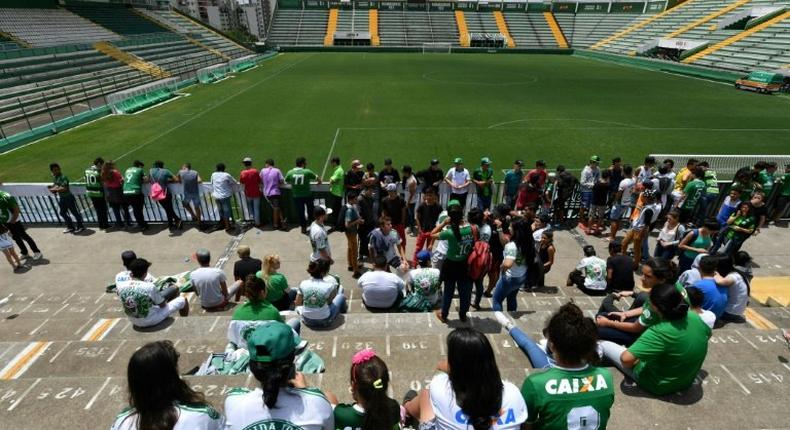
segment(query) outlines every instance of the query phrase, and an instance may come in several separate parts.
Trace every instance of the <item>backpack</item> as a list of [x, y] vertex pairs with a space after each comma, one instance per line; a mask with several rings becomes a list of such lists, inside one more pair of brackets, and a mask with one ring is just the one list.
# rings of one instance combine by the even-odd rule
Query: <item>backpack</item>
[[666, 177], [660, 177], [659, 179], [658, 177], [659, 183], [659, 192], [662, 194], [668, 194], [672, 189], [672, 181], [670, 178]]
[[474, 237], [474, 243], [471, 251], [467, 258], [468, 274], [474, 280], [482, 279], [490, 270], [492, 265], [492, 256], [490, 250], [490, 246], [487, 242], [479, 240], [478, 230], [477, 226], [472, 225], [472, 229]]
[[167, 189], [161, 186], [156, 178], [152, 178], [155, 180], [152, 184], [150, 190], [149, 197], [153, 200], [158, 202], [167, 198]]

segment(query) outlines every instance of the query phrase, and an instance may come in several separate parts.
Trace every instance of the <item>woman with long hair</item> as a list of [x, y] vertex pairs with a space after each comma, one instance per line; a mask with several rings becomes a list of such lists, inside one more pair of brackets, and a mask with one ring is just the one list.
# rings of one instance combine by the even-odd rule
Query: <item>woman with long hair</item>
[[148, 343], [132, 355], [127, 368], [127, 379], [129, 391], [129, 406], [116, 417], [112, 430], [218, 430], [223, 428], [224, 418], [206, 400], [203, 394], [195, 391], [180, 377], [178, 369], [179, 354], [169, 340]]
[[530, 262], [534, 261], [536, 252], [534, 240], [529, 222], [521, 219], [510, 224], [511, 236], [511, 241], [505, 245], [500, 277], [494, 290], [492, 302], [494, 311], [503, 311], [502, 303], [507, 299], [507, 310], [512, 312], [517, 310], [517, 296], [519, 289], [526, 283], [528, 272], [527, 268]]
[[[649, 292], [655, 285], [664, 284], [675, 284], [677, 277], [677, 267], [673, 262], [660, 258], [651, 258], [642, 266], [641, 287], [642, 292], [624, 291], [609, 294], [603, 301], [596, 318], [599, 338], [627, 346], [634, 342], [646, 328], [660, 321], [650, 309], [649, 304]], [[621, 311], [615, 306], [614, 301], [633, 295], [634, 299], [629, 311]], [[685, 297], [685, 289], [680, 285], [677, 290]]]
[[506, 430], [521, 429], [528, 416], [525, 401], [518, 389], [511, 383], [502, 381], [491, 344], [484, 334], [472, 328], [463, 327], [454, 330], [447, 336], [447, 360], [439, 363], [438, 369], [442, 372], [433, 377], [428, 388], [424, 390], [415, 398], [404, 404], [409, 416], [420, 420], [420, 429], [425, 430]]
[[131, 219], [128, 210], [128, 205], [124, 204], [123, 193], [123, 179], [121, 174], [117, 169], [114, 160], [108, 160], [102, 166], [100, 176], [105, 192], [106, 199], [113, 211], [115, 219], [115, 228], [131, 227]]
[[333, 393], [327, 392], [327, 397], [334, 408], [335, 429], [384, 430], [398, 430], [402, 428], [401, 422], [402, 418], [401, 407], [398, 402], [388, 397], [387, 392], [390, 380], [389, 371], [385, 362], [371, 349], [363, 349], [355, 354], [352, 358], [352, 365], [350, 371], [350, 389], [354, 404], [341, 404]]
[[537, 287], [545, 287], [545, 276], [551, 269], [554, 263], [556, 252], [556, 247], [553, 241], [554, 236], [553, 231], [547, 230], [542, 233], [538, 248], [539, 259], [542, 264], [542, 272], [538, 280]]
[[[474, 225], [477, 230], [477, 240], [483, 241], [489, 244], [492, 234], [492, 229], [488, 222], [488, 215], [480, 209], [475, 207], [470, 210], [467, 216], [470, 225]], [[484, 279], [487, 273], [483, 273], [478, 279], [473, 279], [475, 297], [474, 302], [471, 306], [476, 310], [480, 310], [480, 305], [481, 301], [484, 296]]]
[[467, 258], [471, 251], [475, 240], [472, 227], [464, 221], [463, 209], [457, 200], [452, 200], [448, 203], [447, 218], [432, 231], [432, 238], [440, 240], [445, 240], [447, 244], [447, 252], [441, 268], [441, 278], [444, 283], [443, 296], [441, 309], [437, 311], [437, 317], [441, 322], [446, 323], [453, 297], [457, 288], [460, 302], [459, 313], [459, 319], [464, 323], [467, 319], [467, 313], [470, 307], [473, 282], [468, 273]]
[[284, 275], [279, 272], [281, 264], [280, 256], [276, 254], [269, 254], [263, 260], [263, 266], [261, 271], [256, 274], [259, 278], [263, 279], [267, 287], [267, 300], [280, 311], [292, 310], [293, 306], [293, 301], [296, 296], [296, 290], [289, 289], [288, 281]]
[[691, 311], [685, 296], [672, 284], [658, 284], [651, 289], [649, 307], [651, 312], [658, 316], [659, 322], [650, 326], [629, 348], [607, 341], [601, 342], [604, 356], [626, 375], [636, 381], [639, 387], [654, 395], [666, 395], [683, 391], [691, 387], [707, 355], [708, 341], [712, 332], [696, 312]]
[[[726, 233], [719, 233], [723, 236], [723, 249], [718, 253], [732, 257], [739, 251], [745, 241], [754, 234], [758, 227], [758, 221], [754, 214], [753, 206], [749, 202], [744, 202], [739, 205], [738, 210], [729, 217], [727, 221], [727, 229]], [[714, 249], [711, 249], [711, 254], [716, 253], [718, 247], [714, 245]]]
[[252, 374], [261, 386], [254, 390], [243, 388], [237, 388], [230, 391], [225, 402], [226, 430], [236, 430], [258, 428], [297, 428], [305, 430], [335, 430], [332, 407], [323, 394], [316, 389], [307, 388], [303, 375], [296, 372], [295, 362], [296, 340], [290, 327], [282, 323], [274, 322], [267, 325], [258, 327], [245, 336], [250, 356], [249, 368]]
[[681, 241], [678, 246], [679, 251], [678, 260], [679, 271], [683, 272], [690, 269], [697, 255], [708, 253], [713, 243], [713, 235], [719, 231], [720, 227], [717, 221], [710, 219], [705, 222], [701, 228], [689, 230]]
[[[566, 303], [553, 314], [545, 330], [547, 339], [546, 352], [551, 354], [553, 361], [551, 368], [543, 372], [531, 372], [524, 382], [521, 390], [529, 411], [529, 421], [534, 428], [551, 429], [569, 428], [569, 422], [586, 423], [585, 428], [606, 428], [614, 398], [614, 382], [608, 369], [595, 367], [589, 363], [598, 361], [596, 327], [592, 319], [585, 317], [581, 309], [573, 303]], [[510, 332], [516, 342], [520, 339], [532, 344], [531, 351], [538, 346], [517, 327], [513, 327]], [[582, 388], [577, 390], [570, 388], [573, 381], [582, 381]], [[535, 360], [530, 353], [530, 359], [535, 366]]]
[[328, 260], [320, 259], [309, 263], [307, 271], [311, 278], [300, 283], [295, 301], [297, 311], [301, 316], [304, 324], [312, 328], [326, 328], [332, 324], [338, 315], [347, 311], [347, 305], [344, 295], [344, 291], [337, 278], [328, 275], [330, 264]]
[[[245, 303], [239, 306], [235, 309], [232, 317], [232, 321], [271, 321], [286, 322], [280, 312], [268, 301], [268, 293], [269, 289], [263, 279], [259, 278], [255, 275], [250, 274], [244, 281], [243, 288], [243, 293], [247, 299]], [[299, 334], [301, 326], [299, 318], [294, 318], [287, 321], [287, 325], [291, 326]]]

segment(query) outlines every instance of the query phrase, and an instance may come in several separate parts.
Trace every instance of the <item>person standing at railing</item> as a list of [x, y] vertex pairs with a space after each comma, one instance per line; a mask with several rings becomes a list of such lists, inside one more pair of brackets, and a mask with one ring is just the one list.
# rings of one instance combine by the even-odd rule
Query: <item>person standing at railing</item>
[[298, 157], [295, 162], [295, 167], [287, 172], [284, 179], [286, 183], [291, 184], [293, 199], [298, 220], [301, 228], [301, 233], [307, 235], [308, 220], [312, 217], [314, 208], [314, 202], [310, 185], [312, 180], [318, 179], [318, 185], [322, 182], [312, 170], [306, 168], [306, 161], [305, 157]]
[[[70, 182], [67, 176], [62, 173], [60, 166], [56, 163], [51, 163], [49, 167], [53, 177], [53, 184], [47, 189], [58, 196], [58, 202], [61, 216], [64, 220], [67, 226], [63, 233], [78, 233], [84, 231], [83, 220], [76, 203], [76, 199], [70, 190]], [[74, 216], [74, 221], [70, 217], [69, 213]], [[76, 229], [74, 222], [76, 220]]]
[[144, 163], [138, 160], [135, 160], [132, 167], [128, 168], [124, 173], [123, 193], [125, 206], [131, 206], [137, 224], [141, 231], [148, 230], [148, 225], [144, 217], [143, 211], [144, 203], [144, 196], [142, 192], [142, 184], [149, 181], [143, 169]]
[[183, 193], [181, 198], [184, 209], [189, 213], [193, 221], [198, 221], [198, 228], [202, 231], [205, 227], [201, 213], [200, 190], [200, 185], [203, 181], [198, 172], [192, 169], [191, 163], [188, 162], [183, 164], [182, 169], [178, 172], [177, 181], [181, 183]]
[[262, 181], [258, 170], [252, 166], [253, 160], [249, 157], [245, 157], [242, 161], [244, 167], [239, 176], [239, 181], [244, 187], [246, 203], [249, 211], [253, 216], [254, 223], [255, 227], [262, 228], [261, 220], [260, 201], [262, 195], [261, 190]]
[[164, 192], [163, 196], [156, 202], [165, 210], [168, 224], [168, 228], [172, 230], [174, 228], [178, 230], [182, 229], [182, 221], [178, 215], [174, 212], [172, 195], [168, 189], [168, 184], [177, 181], [176, 177], [170, 170], [165, 168], [162, 161], [157, 160], [153, 163], [153, 167], [149, 172], [149, 176], [151, 180], [159, 185], [160, 189]]
[[237, 184], [234, 178], [230, 174], [225, 171], [226, 167], [223, 162], [216, 165], [216, 171], [212, 174], [210, 179], [213, 189], [212, 195], [217, 203], [219, 211], [219, 221], [217, 225], [217, 229], [223, 228], [230, 232], [234, 227], [235, 223], [233, 217], [231, 200]]
[[123, 179], [121, 174], [116, 168], [114, 161], [108, 160], [102, 165], [100, 176], [106, 199], [113, 211], [115, 219], [115, 228], [131, 227], [131, 218], [128, 212], [128, 206], [124, 203], [123, 194]]
[[12, 238], [20, 249], [21, 257], [23, 259], [29, 258], [28, 249], [25, 243], [26, 242], [33, 252], [33, 260], [41, 260], [42, 254], [33, 239], [28, 235], [20, 218], [20, 211], [16, 199], [7, 192], [0, 190], [0, 224], [4, 225], [7, 227]]
[[89, 197], [96, 212], [99, 229], [103, 230], [109, 227], [108, 219], [107, 202], [105, 199], [104, 188], [101, 179], [101, 172], [104, 161], [101, 157], [97, 157], [89, 168], [85, 170], [85, 184], [87, 197]]

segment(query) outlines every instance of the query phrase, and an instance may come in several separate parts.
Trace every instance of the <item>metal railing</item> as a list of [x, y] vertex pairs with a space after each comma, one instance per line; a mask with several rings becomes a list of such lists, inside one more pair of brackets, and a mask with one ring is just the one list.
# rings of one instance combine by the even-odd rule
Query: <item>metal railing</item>
[[[62, 224], [57, 198], [48, 191], [48, 184], [34, 183], [10, 183], [1, 185], [0, 189], [10, 193], [17, 199], [23, 222], [31, 224]], [[210, 184], [200, 184], [201, 209], [204, 221], [219, 221], [219, 208], [211, 194], [213, 189]], [[91, 200], [87, 197], [84, 186], [72, 185], [71, 190], [77, 201], [77, 205], [86, 223], [97, 223], [97, 218]], [[147, 222], [160, 223], [167, 221], [166, 214], [162, 206], [148, 197], [150, 186], [145, 184], [142, 191], [145, 197], [144, 214]], [[232, 197], [233, 218], [238, 221], [251, 221], [253, 217], [247, 205], [243, 190], [240, 185]], [[178, 184], [169, 184], [168, 191], [173, 196], [172, 203], [177, 214], [184, 220], [190, 219], [182, 204], [182, 186]], [[580, 189], [577, 185], [565, 205], [567, 219], [577, 218], [580, 205]], [[290, 186], [282, 187], [284, 216], [291, 221], [296, 219], [290, 195]], [[316, 205], [325, 203], [329, 188], [327, 184], [313, 184], [312, 189]], [[722, 181], [719, 185], [721, 191], [719, 200], [708, 208], [708, 216], [715, 216], [725, 196], [730, 183]], [[496, 203], [503, 200], [504, 187], [503, 183], [496, 183], [492, 200]], [[466, 204], [466, 210], [476, 206], [476, 195], [474, 187], [470, 187]], [[442, 183], [439, 200], [442, 205], [446, 206], [450, 193], [448, 188]], [[770, 214], [778, 194], [779, 188], [777, 185], [767, 200]], [[790, 218], [790, 207], [786, 207], [782, 218]], [[263, 197], [261, 203], [263, 210], [269, 206]], [[109, 215], [111, 223], [116, 220], [110, 209]], [[553, 212], [553, 207], [548, 207], [549, 214]], [[421, 201], [419, 193], [417, 202]], [[627, 212], [624, 217], [629, 217]]]

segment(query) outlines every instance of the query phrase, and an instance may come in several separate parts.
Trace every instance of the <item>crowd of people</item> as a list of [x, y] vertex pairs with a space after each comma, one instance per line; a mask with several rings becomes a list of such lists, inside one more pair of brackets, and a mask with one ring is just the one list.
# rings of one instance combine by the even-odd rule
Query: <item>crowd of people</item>
[[[594, 155], [580, 175], [581, 203], [578, 229], [608, 241], [609, 258], [599, 258], [593, 245], [584, 246], [581, 260], [566, 280], [587, 294], [605, 296], [595, 319], [588, 317], [573, 303], [564, 304], [549, 318], [541, 340], [531, 339], [503, 311], [517, 311], [519, 290], [542, 288], [555, 259], [554, 231], [567, 223], [567, 204], [578, 182], [561, 166], [550, 175], [541, 159], [526, 173], [519, 159], [505, 175], [502, 203], [495, 203], [493, 162], [485, 156], [471, 175], [459, 157], [445, 173], [436, 159], [416, 174], [408, 164], [398, 171], [388, 159], [380, 172], [354, 159], [348, 172], [333, 157], [327, 205], [315, 205], [309, 183], [320, 180], [301, 156], [284, 176], [269, 159], [261, 172], [245, 157], [239, 180], [256, 225], [260, 226], [261, 197], [274, 208], [273, 226], [284, 229], [279, 188], [290, 184], [299, 224], [311, 244], [306, 279], [291, 285], [279, 271], [281, 262], [277, 254], [254, 259], [248, 246], [240, 246], [231, 282], [221, 269], [212, 267], [210, 251], [199, 248], [194, 254], [196, 267], [187, 274], [191, 289], [206, 312], [221, 311], [247, 297], [233, 312], [233, 321], [267, 321], [242, 335], [259, 389], [230, 391], [222, 415], [178, 377], [178, 353], [169, 341], [150, 343], [133, 354], [128, 369], [130, 407], [119, 415], [112, 429], [165, 428], [267, 428], [272, 422], [307, 429], [398, 429], [409, 425], [422, 429], [494, 429], [549, 428], [606, 428], [614, 398], [613, 376], [603, 365], [613, 365], [649, 394], [665, 395], [689, 389], [704, 362], [712, 330], [726, 323], [744, 323], [751, 278], [751, 256], [740, 247], [783, 210], [790, 197], [790, 165], [783, 176], [775, 175], [776, 165], [764, 162], [738, 172], [719, 208], [717, 176], [704, 161], [691, 160], [677, 174], [670, 159], [659, 164], [650, 156], [636, 169], [615, 159], [609, 168], [599, 168], [600, 158]], [[495, 317], [540, 372], [530, 374], [519, 388], [501, 378], [492, 347], [485, 335], [470, 327], [455, 328], [447, 337], [446, 356], [427, 390], [407, 393], [402, 403], [387, 396], [390, 375], [385, 362], [371, 350], [360, 351], [351, 361], [349, 386], [355, 403], [342, 405], [334, 394], [310, 389], [293, 364], [301, 326], [330, 330], [348, 307], [332, 250], [333, 231], [342, 231], [348, 243], [347, 269], [355, 278], [365, 306], [373, 312], [434, 312], [440, 321], [447, 324], [454, 297], [459, 297], [458, 318], [464, 323], [472, 309], [480, 310], [482, 297], [490, 297]], [[180, 181], [185, 189], [181, 200], [193, 218], [202, 225], [197, 187], [202, 178], [187, 165], [175, 175], [158, 160], [147, 174], [138, 160], [122, 176], [111, 162], [96, 159], [85, 182], [102, 227], [108, 228], [106, 202], [124, 227], [130, 223], [129, 206], [141, 229], [148, 228], [139, 212], [143, 182], [152, 181], [150, 197], [164, 207], [170, 228], [183, 228], [166, 184]], [[163, 287], [149, 271], [152, 264], [128, 250], [121, 256], [124, 268], [115, 278], [115, 290], [129, 320], [137, 327], [155, 327], [172, 314], [189, 315], [187, 292], [172, 285]], [[69, 233], [84, 228], [67, 179], [54, 163], [52, 193], [56, 193]], [[210, 180], [222, 216], [219, 228], [232, 228], [230, 200], [238, 181], [219, 163]], [[0, 194], [0, 216], [26, 256], [25, 241], [41, 256], [19, 223], [13, 199]], [[766, 196], [777, 195], [774, 214], [767, 213]], [[446, 205], [440, 205], [440, 186], [451, 190]], [[654, 229], [659, 230], [652, 257], [649, 244]], [[415, 239], [415, 246], [407, 253], [407, 238]], [[471, 187], [476, 201], [467, 203]]]

